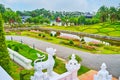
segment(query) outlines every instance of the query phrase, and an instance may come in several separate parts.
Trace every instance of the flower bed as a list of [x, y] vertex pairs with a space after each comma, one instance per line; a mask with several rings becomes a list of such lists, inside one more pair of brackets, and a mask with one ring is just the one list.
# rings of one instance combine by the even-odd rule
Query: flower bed
[[63, 38], [61, 39], [71, 40], [78, 41], [80, 40], [69, 36], [57, 36], [57, 38]]

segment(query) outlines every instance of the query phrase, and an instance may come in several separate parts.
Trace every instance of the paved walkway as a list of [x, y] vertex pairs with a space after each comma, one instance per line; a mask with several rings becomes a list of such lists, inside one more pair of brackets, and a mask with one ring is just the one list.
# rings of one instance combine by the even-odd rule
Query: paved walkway
[[[20, 41], [22, 40], [25, 44], [27, 44], [31, 46], [33, 46], [33, 44], [34, 44], [36, 48], [40, 50], [45, 51], [46, 48], [48, 47], [52, 47], [57, 49], [56, 55], [59, 57], [64, 58], [62, 59], [67, 59], [67, 58], [69, 55], [74, 53], [75, 54], [79, 55], [83, 60], [81, 64], [86, 66], [90, 68], [95, 70], [99, 70], [102, 63], [105, 62], [107, 65], [108, 69], [110, 73], [111, 74], [115, 76], [116, 77], [120, 76], [120, 55], [117, 54], [113, 55], [107, 55], [99, 54], [101, 55], [95, 54], [93, 54], [86, 52], [81, 51], [66, 47], [51, 43], [36, 39], [28, 37], [22, 36], [12, 36], [13, 40]], [[9, 39], [11, 39], [11, 36], [7, 36], [6, 38]]]
[[[97, 74], [97, 71], [93, 70], [90, 70], [90, 71], [84, 74], [83, 74], [80, 76], [79, 77], [80, 80], [94, 80], [94, 75]], [[112, 78], [112, 80], [118, 80], [116, 78]]]

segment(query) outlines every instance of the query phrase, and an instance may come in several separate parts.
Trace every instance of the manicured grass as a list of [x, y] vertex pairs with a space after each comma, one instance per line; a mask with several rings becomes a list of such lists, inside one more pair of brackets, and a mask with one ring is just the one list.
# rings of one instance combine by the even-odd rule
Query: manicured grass
[[[12, 49], [17, 51], [18, 52], [22, 55], [34, 61], [34, 60], [38, 58], [37, 57], [36, 53], [45, 54], [47, 53], [43, 53], [40, 51], [35, 50], [24, 44], [19, 43], [14, 41], [7, 41], [7, 46]], [[56, 57], [55, 62], [56, 62], [54, 67], [54, 71], [60, 74], [61, 74], [67, 71], [65, 67], [65, 62], [57, 58]], [[82, 66], [82, 67], [78, 73], [80, 75], [90, 70], [91, 69], [89, 69], [86, 67]]]
[[[42, 28], [49, 28], [61, 30], [66, 30], [78, 32], [82, 32], [95, 34], [99, 34], [103, 35], [110, 36], [120, 37], [120, 34], [117, 33], [120, 33], [120, 24], [118, 23], [113, 23], [115, 24], [111, 23], [98, 23], [100, 24], [88, 25], [74, 26], [67, 26], [69, 27], [61, 26], [45, 26]], [[116, 31], [118, 32], [115, 32]]]
[[17, 42], [7, 41], [7, 46], [12, 49], [18, 52], [22, 55], [28, 58], [29, 59], [33, 60], [37, 59], [37, 54], [35, 53], [40, 53], [41, 55], [45, 54], [41, 52], [33, 49], [28, 46], [29, 45], [22, 44]]
[[120, 31], [116, 31], [108, 33], [109, 35], [118, 37], [120, 35]]
[[104, 28], [100, 29], [100, 32], [107, 33], [108, 32], [112, 32], [116, 29], [112, 28]]
[[15, 80], [20, 80], [20, 75], [19, 74], [22, 69], [23, 71], [23, 68], [19, 66], [19, 65], [12, 61], [10, 61], [10, 76]]
[[82, 32], [88, 32], [93, 34], [98, 32], [98, 30], [96, 29], [87, 29]]

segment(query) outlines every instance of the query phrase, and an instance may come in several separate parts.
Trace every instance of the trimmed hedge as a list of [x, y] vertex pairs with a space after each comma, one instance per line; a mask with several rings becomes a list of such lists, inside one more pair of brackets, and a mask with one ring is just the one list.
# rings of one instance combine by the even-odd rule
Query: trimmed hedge
[[1, 44], [0, 49], [0, 66], [2, 66], [8, 73], [10, 68], [9, 62], [10, 60], [8, 53], [7, 48], [5, 41], [4, 31], [3, 26], [3, 22], [1, 14], [0, 15], [0, 46]]

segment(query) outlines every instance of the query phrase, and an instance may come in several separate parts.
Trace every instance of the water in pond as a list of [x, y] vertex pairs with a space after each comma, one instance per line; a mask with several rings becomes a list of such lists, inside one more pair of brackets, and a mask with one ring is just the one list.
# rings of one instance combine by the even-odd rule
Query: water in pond
[[110, 43], [100, 40], [94, 39], [95, 38], [84, 37], [80, 37], [76, 35], [64, 33], [61, 33], [60, 36], [65, 36], [70, 37], [75, 39], [75, 38], [81, 41], [81, 39], [85, 39], [83, 40], [88, 43], [89, 42], [94, 42], [92, 41], [96, 42], [100, 42], [106, 45], [110, 45]]
[[103, 41], [92, 38], [87, 37], [83, 37], [86, 43], [87, 42], [92, 42], [93, 41], [102, 43], [106, 45], [110, 45], [110, 43]]

